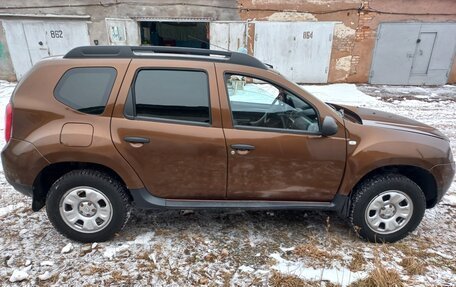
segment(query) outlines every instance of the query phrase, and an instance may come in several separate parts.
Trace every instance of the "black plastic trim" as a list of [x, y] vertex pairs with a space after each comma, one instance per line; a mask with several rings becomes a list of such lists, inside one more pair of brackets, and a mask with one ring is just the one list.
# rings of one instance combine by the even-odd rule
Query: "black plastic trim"
[[[247, 54], [242, 53], [204, 49], [175, 47], [153, 46], [81, 46], [71, 50], [63, 57], [68, 59], [87, 58], [150, 58], [151, 56], [170, 59], [174, 59], [178, 56], [184, 59], [208, 61], [223, 62], [259, 68], [267, 70], [268, 68], [263, 62]], [[140, 53], [153, 53], [152, 55], [142, 54]], [[209, 57], [212, 55], [220, 56], [218, 57]]]
[[149, 138], [133, 136], [126, 136], [125, 138], [124, 136], [124, 141], [131, 143], [149, 143], [150, 141], [150, 139]]
[[349, 198], [350, 197], [337, 194], [332, 202], [318, 202], [296, 201], [272, 201], [250, 200], [197, 200], [191, 199], [187, 200], [177, 199], [167, 199], [154, 196], [144, 188], [139, 189], [131, 189], [130, 192], [133, 198], [134, 203], [137, 208], [144, 209], [169, 208], [170, 209], [209, 209], [222, 208], [272, 210], [291, 209], [300, 210], [319, 210], [336, 211], [339, 215], [348, 216]]
[[32, 197], [33, 195], [33, 187], [31, 186], [15, 182], [12, 181], [7, 178], [9, 177], [6, 177], [8, 183], [17, 191], [29, 197]]

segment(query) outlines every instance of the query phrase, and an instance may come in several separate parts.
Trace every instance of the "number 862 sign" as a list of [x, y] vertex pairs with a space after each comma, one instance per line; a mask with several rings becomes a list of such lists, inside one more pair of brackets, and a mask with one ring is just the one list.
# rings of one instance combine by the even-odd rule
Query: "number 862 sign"
[[50, 37], [53, 38], [63, 38], [63, 31], [61, 30], [50, 30]]

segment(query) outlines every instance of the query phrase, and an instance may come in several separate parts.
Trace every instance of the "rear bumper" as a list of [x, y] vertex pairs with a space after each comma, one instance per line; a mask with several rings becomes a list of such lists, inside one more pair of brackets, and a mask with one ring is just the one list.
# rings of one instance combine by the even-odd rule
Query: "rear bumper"
[[33, 193], [33, 186], [21, 184], [16, 182], [11, 181], [8, 177], [5, 176], [8, 183], [17, 191], [29, 197], [32, 197]]
[[4, 148], [1, 153], [1, 158], [3, 166], [5, 177], [9, 184], [10, 184], [18, 191], [28, 196], [33, 196], [33, 184], [36, 177], [43, 168], [49, 164], [47, 160], [38, 152], [33, 144], [23, 140], [11, 139], [9, 143]]
[[452, 184], [456, 169], [455, 162], [450, 162], [452, 163], [444, 164], [439, 164], [435, 166], [430, 170], [431, 172], [434, 176], [436, 180], [437, 186], [437, 197], [434, 204], [431, 207], [438, 203], [442, 198], [448, 190]]

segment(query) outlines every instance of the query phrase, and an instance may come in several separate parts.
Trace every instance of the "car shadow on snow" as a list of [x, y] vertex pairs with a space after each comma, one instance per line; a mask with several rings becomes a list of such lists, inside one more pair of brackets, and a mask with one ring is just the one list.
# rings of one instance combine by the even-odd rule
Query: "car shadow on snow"
[[300, 244], [303, 238], [322, 238], [331, 237], [343, 240], [353, 240], [353, 233], [346, 221], [339, 217], [334, 212], [312, 211], [283, 210], [269, 211], [223, 210], [142, 210], [134, 209], [129, 222], [119, 237], [126, 237], [139, 236], [142, 232], [153, 231], [158, 235], [172, 238], [186, 233], [191, 234], [200, 234], [205, 237], [215, 239], [224, 235], [235, 241], [246, 236], [262, 238], [258, 241], [272, 241], [283, 244], [287, 243], [294, 244]]

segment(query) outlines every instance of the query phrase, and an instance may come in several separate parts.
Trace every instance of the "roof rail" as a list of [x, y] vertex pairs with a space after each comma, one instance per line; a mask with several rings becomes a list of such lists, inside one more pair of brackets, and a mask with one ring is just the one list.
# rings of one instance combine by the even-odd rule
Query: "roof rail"
[[262, 62], [256, 58], [243, 53], [194, 48], [173, 47], [163, 46], [81, 46], [71, 50], [63, 57], [68, 59], [87, 58], [144, 58], [156, 56], [163, 58], [168, 58], [181, 57], [195, 60], [194, 59], [210, 61], [217, 61], [265, 69], [269, 68]]

